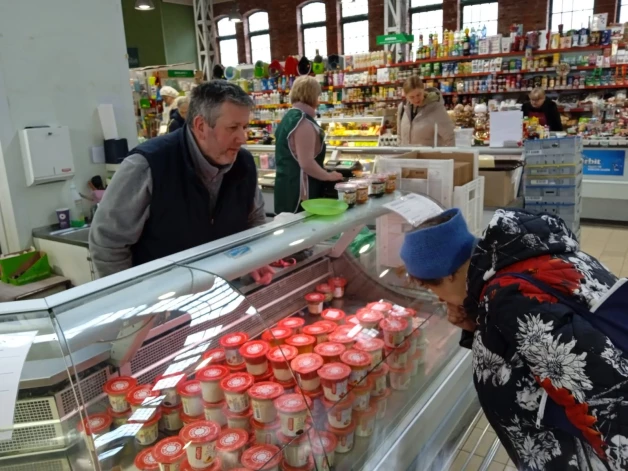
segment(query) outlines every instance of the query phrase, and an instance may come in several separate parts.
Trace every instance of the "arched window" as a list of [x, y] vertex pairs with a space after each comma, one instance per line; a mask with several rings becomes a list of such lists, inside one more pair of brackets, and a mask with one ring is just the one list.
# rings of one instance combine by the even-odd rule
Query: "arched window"
[[343, 53], [348, 55], [369, 52], [369, 33], [368, 10], [368, 0], [356, 0], [352, 1], [344, 0], [341, 3], [341, 20], [343, 40]]
[[248, 29], [251, 57], [252, 64], [260, 60], [267, 63], [271, 63], [270, 36], [269, 31], [270, 33], [268, 14], [267, 12], [260, 11], [252, 14], [248, 17]]
[[486, 36], [496, 35], [498, 27], [498, 2], [487, 0], [461, 0], [462, 14], [462, 30], [469, 29], [475, 29], [476, 32], [481, 32], [486, 26]]
[[326, 9], [324, 2], [314, 2], [303, 6], [301, 9], [301, 25], [304, 50], [304, 55], [311, 60], [315, 57], [317, 48], [321, 56], [326, 57], [327, 51]]
[[418, 44], [420, 36], [423, 35], [423, 44], [427, 43], [430, 34], [437, 34], [439, 43], [443, 42], [443, 0], [412, 0], [410, 8], [411, 26], [411, 31], [414, 36], [415, 46]]
[[628, 0], [620, 0], [618, 7], [618, 14], [619, 22], [622, 23], [628, 22]]
[[579, 30], [583, 27], [587, 28], [589, 25], [589, 20], [593, 17], [594, 0], [552, 0], [550, 4], [550, 32], [558, 32], [558, 27], [561, 23], [565, 33], [571, 30]]
[[238, 57], [238, 48], [235, 23], [226, 17], [217, 21], [217, 38], [220, 58], [220, 62], [224, 67], [233, 66], [237, 66], [239, 62]]

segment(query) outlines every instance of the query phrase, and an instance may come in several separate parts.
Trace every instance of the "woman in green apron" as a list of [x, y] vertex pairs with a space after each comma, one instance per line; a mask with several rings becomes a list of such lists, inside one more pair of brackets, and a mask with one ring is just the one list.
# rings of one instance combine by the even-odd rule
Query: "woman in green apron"
[[276, 162], [276, 175], [274, 193], [274, 207], [276, 215], [283, 212], [295, 213], [302, 211], [301, 202], [309, 199], [322, 198], [325, 182], [341, 181], [343, 177], [339, 172], [327, 172], [323, 166], [326, 150], [323, 131], [315, 121], [315, 111], [321, 91], [321, 87], [314, 77], [302, 76], [295, 80], [290, 95], [291, 102], [293, 106], [285, 115], [275, 132], [276, 144], [275, 156]]

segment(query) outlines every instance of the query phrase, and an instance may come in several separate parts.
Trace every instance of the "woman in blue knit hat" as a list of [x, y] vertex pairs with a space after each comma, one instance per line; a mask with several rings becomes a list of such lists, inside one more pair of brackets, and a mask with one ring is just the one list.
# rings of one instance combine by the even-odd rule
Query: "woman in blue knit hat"
[[[498, 210], [480, 240], [470, 234], [460, 210], [451, 209], [428, 221], [406, 235], [401, 255], [411, 279], [432, 291], [449, 305], [449, 321], [463, 329], [461, 345], [473, 350], [474, 385], [486, 417], [519, 470], [628, 470], [628, 358], [611, 340], [565, 303], [566, 298], [590, 309], [598, 303], [618, 279], [593, 257], [580, 251], [576, 238], [561, 219], [548, 215], [540, 215], [521, 210]], [[536, 280], [564, 294], [563, 302], [538, 287]], [[530, 282], [511, 274], [527, 276], [536, 279]]]

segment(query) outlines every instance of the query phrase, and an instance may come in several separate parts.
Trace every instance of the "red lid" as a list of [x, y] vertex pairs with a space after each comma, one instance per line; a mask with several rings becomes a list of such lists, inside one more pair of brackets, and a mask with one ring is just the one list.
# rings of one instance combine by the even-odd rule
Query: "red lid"
[[286, 340], [286, 344], [297, 347], [312, 345], [316, 343], [316, 338], [310, 335], [304, 334], [298, 334], [290, 337]]
[[347, 281], [345, 278], [341, 277], [333, 277], [328, 280], [328, 283], [333, 287], [344, 287], [347, 285]]
[[338, 440], [335, 435], [327, 431], [318, 431], [311, 436], [312, 450], [315, 454], [320, 455], [324, 453], [330, 453], [334, 451], [337, 445]]
[[365, 393], [366, 392], [371, 390], [372, 388], [372, 382], [371, 378], [367, 377], [362, 380], [358, 383], [352, 387], [352, 391]]
[[214, 409], [221, 408], [226, 404], [226, 400], [224, 399], [218, 402], [212, 403], [203, 400], [203, 407], [205, 408]]
[[334, 410], [342, 410], [352, 408], [353, 404], [355, 400], [355, 396], [352, 391], [350, 392], [338, 401], [330, 401], [324, 397], [322, 398], [322, 402], [324, 406], [327, 410], [334, 408]]
[[288, 464], [284, 457], [281, 461], [281, 467], [283, 471], [313, 471], [315, 468], [315, 464], [312, 456], [310, 455], [307, 459], [307, 463], [303, 466], [299, 467], [295, 467]]
[[375, 416], [377, 412], [376, 408], [369, 405], [368, 409], [362, 410], [357, 410], [353, 411], [354, 416], [356, 419], [365, 418], [369, 418]]
[[298, 354], [298, 350], [296, 347], [288, 345], [280, 345], [282, 346], [277, 346], [270, 349], [266, 356], [271, 362], [275, 362], [279, 363], [284, 362], [288, 362], [294, 359]]
[[358, 340], [357, 336], [361, 329], [358, 325], [353, 326], [347, 325], [342, 325], [329, 335], [329, 340], [333, 342], [344, 343], [354, 342]]
[[78, 426], [79, 431], [84, 432], [88, 435], [99, 434], [109, 429], [112, 423], [112, 418], [108, 414], [104, 413], [99, 413], [95, 414], [91, 414], [80, 422]]
[[204, 414], [200, 414], [196, 416], [191, 416], [181, 412], [180, 415], [182, 422], [187, 425], [187, 424], [191, 424], [205, 420]]
[[328, 326], [324, 325], [318, 325], [314, 324], [312, 325], [308, 325], [303, 327], [303, 333], [310, 336], [325, 335], [329, 333], [330, 333]]
[[389, 317], [394, 318], [409, 318], [413, 317], [413, 314], [408, 310], [400, 306], [395, 305], [389, 314]]
[[375, 338], [362, 338], [356, 342], [354, 348], [361, 351], [366, 352], [371, 352], [383, 349], [386, 346], [383, 340]]
[[243, 372], [245, 372], [247, 371], [246, 364], [247, 363], [243, 362], [239, 365], [235, 366], [229, 365], [227, 366], [231, 374]]
[[347, 351], [341, 355], [342, 362], [348, 365], [356, 367], [361, 367], [370, 366], [372, 360], [371, 355], [365, 352], [357, 350], [352, 349]]
[[249, 396], [254, 399], [265, 400], [273, 400], [281, 396], [284, 392], [284, 388], [280, 385], [274, 382], [269, 381], [265, 381], [253, 385], [248, 391]]
[[327, 294], [332, 292], [332, 288], [329, 284], [325, 283], [323, 283], [316, 286], [316, 291], [320, 293]]
[[318, 345], [314, 348], [315, 352], [320, 355], [326, 357], [336, 356], [340, 357], [340, 355], [346, 351], [346, 347], [340, 343], [329, 342], [325, 342]]
[[388, 313], [391, 309], [392, 311], [392, 304], [382, 301], [378, 301], [380, 302], [373, 302], [366, 305], [367, 309], [369, 309]]
[[[151, 426], [155, 424], [161, 419], [162, 413], [160, 409], [154, 409], [153, 413], [149, 419], [147, 420], [144, 419], [129, 420], [129, 423], [139, 424], [143, 424], [143, 426]], [[131, 419], [134, 417], [132, 416], [131, 415]]]
[[208, 364], [222, 364], [226, 362], [226, 357], [224, 349], [220, 348], [216, 348], [208, 351], [203, 354], [202, 357], [204, 360], [208, 359], [210, 360]]
[[153, 391], [153, 385], [140, 385], [134, 387], [127, 393], [126, 398], [127, 402], [133, 405], [139, 406], [143, 404], [146, 398], [153, 397], [158, 397], [159, 395], [158, 391]]
[[153, 387], [153, 391], [160, 391], [166, 389], [176, 388], [185, 381], [186, 375], [182, 373], [171, 375], [161, 375], [156, 378], [155, 382], [155, 386]]
[[233, 452], [247, 445], [249, 438], [249, 433], [243, 429], [230, 429], [228, 428], [223, 430], [216, 444], [216, 448], [220, 451], [227, 452]]
[[324, 302], [325, 298], [323, 294], [315, 292], [316, 293], [310, 293], [306, 295], [305, 294], [305, 299], [307, 302], [316, 303]]
[[214, 382], [219, 381], [225, 378], [230, 372], [228, 368], [224, 366], [220, 365], [210, 365], [196, 372], [196, 379], [201, 382]]
[[255, 445], [244, 452], [241, 459], [241, 463], [247, 468], [255, 471], [265, 469], [271, 469], [279, 465], [282, 457], [281, 450], [277, 447], [273, 445]]
[[373, 378], [378, 378], [385, 375], [389, 372], [389, 366], [385, 363], [381, 363], [378, 368], [371, 372], [370, 375]]
[[228, 392], [235, 393], [243, 393], [247, 390], [254, 384], [254, 380], [253, 376], [248, 373], [243, 372], [239, 373], [234, 373], [228, 376], [220, 382], [220, 386], [223, 390]]
[[316, 390], [310, 391], [306, 391], [300, 390], [302, 389], [297, 386], [295, 388], [295, 393], [297, 393], [308, 396], [310, 399], [314, 399], [318, 398], [322, 396], [324, 392], [322, 387], [319, 386]]
[[[181, 464], [181, 471], [221, 471], [222, 465], [220, 458], [216, 457], [211, 463], [208, 467], [200, 469], [192, 467], [186, 457]], [[236, 471], [235, 469], [231, 471]]]
[[189, 397], [194, 397], [201, 396], [202, 392], [202, 387], [201, 389], [200, 381], [196, 380], [190, 380], [180, 384], [177, 388], [177, 392], [180, 396]]
[[345, 318], [345, 323], [350, 325], [354, 325], [359, 324], [359, 321], [355, 315], [350, 315]]
[[236, 333], [227, 334], [221, 337], [220, 342], [221, 346], [231, 349], [238, 348], [248, 341], [249, 337], [247, 333], [241, 332], [234, 332]]
[[180, 437], [168, 437], [158, 442], [153, 449], [153, 455], [159, 464], [172, 464], [182, 460], [186, 453], [185, 448], [186, 444]]
[[104, 392], [109, 395], [126, 395], [131, 389], [137, 385], [137, 380], [134, 378], [125, 376], [113, 378], [107, 381], [104, 386]]
[[116, 412], [109, 406], [107, 410], [107, 413], [110, 417], [115, 418], [126, 418], [130, 417], [131, 413], [131, 409], [130, 408], [123, 412]]
[[240, 353], [245, 359], [250, 360], [264, 358], [266, 354], [269, 350], [269, 346], [267, 341], [261, 340], [253, 340], [255, 341], [250, 341], [243, 345], [240, 349]]
[[153, 448], [147, 448], [140, 452], [136, 457], [134, 461], [135, 466], [139, 471], [159, 470], [159, 465], [153, 455]]
[[312, 325], [324, 325], [328, 328], [330, 333], [337, 329], [338, 328], [338, 324], [332, 321], [328, 320], [321, 320], [316, 322]]
[[278, 441], [284, 446], [292, 444], [296, 445], [304, 443], [308, 437], [309, 434], [303, 433], [295, 437], [291, 437], [287, 436], [280, 431], [279, 430], [276, 434]]
[[346, 379], [350, 376], [351, 372], [351, 368], [345, 364], [337, 362], [326, 364], [318, 370], [318, 375], [323, 379], [331, 381], [340, 381]]
[[387, 398], [391, 395], [391, 390], [390, 388], [386, 388], [383, 394], [378, 396], [371, 396], [370, 398], [370, 402], [375, 404], [378, 402], [383, 400]]
[[263, 332], [261, 336], [263, 340], [270, 342], [274, 340], [282, 340], [290, 337], [293, 333], [292, 329], [281, 327], [276, 327], [270, 329]]
[[408, 321], [403, 318], [395, 318], [393, 319], [383, 319], [380, 323], [380, 328], [385, 331], [397, 332], [401, 332], [405, 330], [408, 326]]
[[410, 348], [411, 342], [408, 340], [404, 340], [404, 341], [400, 343], [397, 347], [390, 347], [386, 346], [385, 350], [387, 355], [388, 355], [394, 352], [399, 353], [403, 353], [407, 352]]
[[255, 384], [262, 382], [271, 380], [273, 373], [271, 369], [268, 369], [264, 374], [260, 375], [253, 375], [254, 381]]
[[383, 315], [381, 311], [374, 310], [366, 308], [363, 308], [358, 310], [356, 314], [356, 318], [361, 322], [370, 323], [377, 323], [383, 319]]
[[296, 382], [293, 377], [290, 379], [286, 381], [283, 381], [276, 379], [276, 382], [285, 388], [283, 389], [286, 390], [294, 388], [296, 386]]
[[250, 422], [253, 428], [260, 430], [275, 430], [280, 428], [281, 422], [279, 418], [276, 418], [274, 422], [268, 423], [263, 423], [259, 422], [252, 418], [251, 418]]
[[184, 426], [178, 436], [187, 443], [194, 443], [194, 444], [211, 442], [215, 441], [219, 437], [221, 429], [220, 425], [215, 422], [206, 420], [197, 422]]
[[412, 372], [413, 368], [412, 364], [409, 362], [410, 363], [403, 368], [394, 368], [396, 367], [389, 366], [389, 370], [391, 373], [402, 374], [407, 374], [411, 372]]
[[302, 327], [305, 323], [305, 321], [303, 318], [295, 317], [289, 317], [282, 320], [278, 323], [278, 326], [285, 328], [294, 329], [298, 329]]
[[321, 313], [321, 317], [326, 320], [329, 320], [334, 322], [338, 322], [344, 319], [346, 315], [345, 312], [339, 309], [330, 308], [325, 310]]
[[299, 355], [291, 361], [290, 365], [292, 369], [300, 374], [306, 374], [314, 372], [323, 366], [324, 362], [321, 356], [317, 354], [313, 353], [308, 353]]
[[312, 404], [311, 400], [307, 397], [294, 393], [296, 394], [287, 394], [280, 397], [274, 400], [274, 404], [276, 409], [281, 412], [290, 413], [295, 413], [307, 410], [309, 408], [311, 408]]
[[414, 318], [417, 314], [417, 311], [414, 309], [407, 307], [404, 309], [411, 314]]
[[331, 424], [327, 423], [326, 427], [329, 432], [333, 433], [336, 437], [343, 436], [347, 436], [351, 434], [355, 431], [356, 426], [355, 421], [352, 421], [346, 428], [340, 429], [331, 426]]

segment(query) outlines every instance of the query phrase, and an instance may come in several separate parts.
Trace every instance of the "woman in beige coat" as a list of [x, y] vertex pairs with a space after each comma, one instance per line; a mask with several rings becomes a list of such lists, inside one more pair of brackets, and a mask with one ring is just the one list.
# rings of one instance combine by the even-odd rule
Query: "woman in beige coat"
[[443, 103], [443, 99], [439, 90], [435, 88], [429, 88], [425, 89], [422, 80], [416, 76], [412, 76], [403, 83], [405, 99], [399, 106], [397, 121], [397, 126], [400, 146], [435, 146], [435, 128], [437, 133], [436, 146], [441, 147], [450, 147], [455, 146], [454, 125], [448, 115]]

